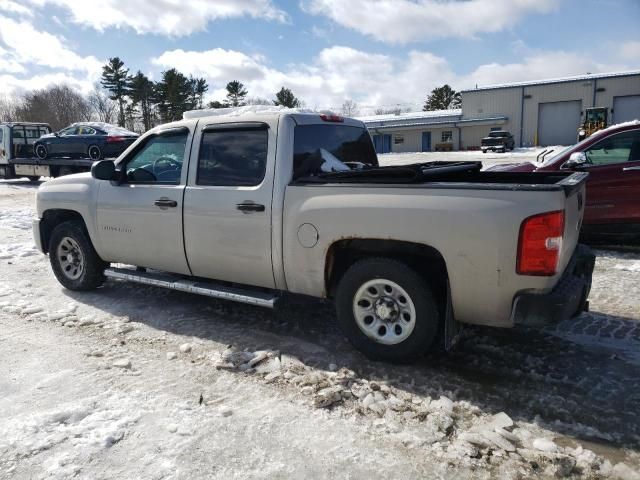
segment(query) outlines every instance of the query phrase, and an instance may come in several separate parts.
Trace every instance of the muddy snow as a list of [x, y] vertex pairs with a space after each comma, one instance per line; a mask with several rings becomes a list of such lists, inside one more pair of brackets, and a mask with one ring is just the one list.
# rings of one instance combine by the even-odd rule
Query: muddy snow
[[51, 274], [47, 259], [34, 250], [29, 228], [35, 188], [23, 181], [0, 182], [0, 454], [0, 479], [81, 478], [201, 479], [208, 478], [390, 478], [520, 479], [537, 478], [640, 479], [640, 353], [640, 253], [599, 250], [589, 313], [544, 330], [467, 328], [457, 349], [449, 354], [429, 356], [416, 365], [399, 366], [370, 362], [352, 349], [338, 331], [330, 304], [289, 297], [281, 310], [272, 311], [112, 280], [94, 292], [79, 293], [63, 290]]

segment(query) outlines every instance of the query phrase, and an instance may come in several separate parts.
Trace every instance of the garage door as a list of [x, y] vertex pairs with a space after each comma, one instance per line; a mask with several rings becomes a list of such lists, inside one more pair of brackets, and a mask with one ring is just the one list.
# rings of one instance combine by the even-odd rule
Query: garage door
[[640, 95], [636, 95], [634, 96], [626, 96], [614, 97], [613, 106], [613, 123], [619, 123], [633, 120], [640, 119]]
[[581, 121], [582, 101], [569, 101], [545, 103], [540, 103], [538, 113], [538, 144], [542, 146], [565, 145], [571, 145], [577, 142], [577, 131]]

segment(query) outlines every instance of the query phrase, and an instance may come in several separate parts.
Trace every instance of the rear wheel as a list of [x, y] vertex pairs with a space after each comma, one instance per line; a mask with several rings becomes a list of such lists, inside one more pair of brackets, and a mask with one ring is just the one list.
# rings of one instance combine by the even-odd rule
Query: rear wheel
[[40, 178], [39, 176], [27, 176], [28, 180], [33, 183], [38, 182]]
[[34, 151], [36, 155], [39, 159], [46, 159], [48, 155], [47, 147], [43, 144], [37, 144], [34, 149]]
[[395, 260], [386, 258], [372, 258], [359, 261], [350, 267], [339, 282], [336, 299], [338, 321], [343, 331], [351, 343], [359, 350], [371, 359], [403, 363], [414, 361], [429, 350], [434, 342], [438, 330], [439, 318], [438, 308], [430, 287], [420, 275], [405, 264]]
[[104, 271], [108, 264], [99, 257], [83, 227], [78, 222], [68, 221], [55, 227], [51, 235], [49, 245], [49, 254], [51, 266], [56, 277], [63, 286], [71, 290], [90, 290], [99, 287], [104, 281]]

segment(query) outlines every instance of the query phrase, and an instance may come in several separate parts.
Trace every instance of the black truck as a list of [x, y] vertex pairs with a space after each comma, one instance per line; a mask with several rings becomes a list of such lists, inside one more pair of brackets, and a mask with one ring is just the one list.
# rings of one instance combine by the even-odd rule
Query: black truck
[[490, 150], [504, 153], [508, 150], [514, 150], [515, 144], [512, 134], [506, 131], [493, 131], [488, 134], [490, 135], [481, 140], [481, 149], [483, 153], [485, 153]]

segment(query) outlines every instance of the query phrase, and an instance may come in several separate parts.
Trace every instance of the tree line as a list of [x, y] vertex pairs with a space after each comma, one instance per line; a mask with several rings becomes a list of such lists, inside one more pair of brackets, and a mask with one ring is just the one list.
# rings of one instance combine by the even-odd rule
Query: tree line
[[[274, 105], [292, 108], [303, 107], [304, 103], [289, 89], [283, 86], [274, 96], [272, 100], [250, 96], [244, 84], [238, 80], [227, 82], [225, 99], [211, 101], [205, 104], [205, 96], [210, 87], [205, 79], [185, 75], [174, 68], [161, 72], [159, 81], [153, 81], [140, 71], [132, 74], [119, 57], [113, 57], [103, 66], [100, 80], [89, 94], [83, 95], [67, 85], [54, 85], [47, 88], [30, 91], [16, 98], [0, 97], [0, 121], [35, 121], [49, 123], [55, 131], [77, 121], [98, 121], [117, 124], [134, 131], [142, 132], [162, 123], [180, 120], [185, 111], [206, 108], [223, 108], [250, 105]], [[462, 96], [448, 85], [432, 89], [422, 110], [437, 110], [459, 108]], [[339, 111], [346, 116], [355, 116], [359, 114], [359, 106], [352, 100], [346, 99]], [[376, 109], [375, 114], [399, 114], [404, 111], [398, 106], [388, 109]]]

